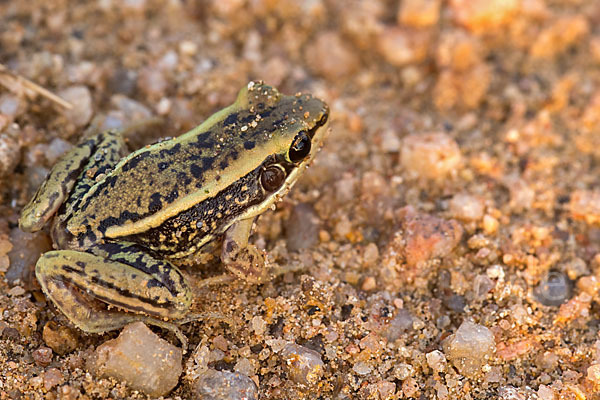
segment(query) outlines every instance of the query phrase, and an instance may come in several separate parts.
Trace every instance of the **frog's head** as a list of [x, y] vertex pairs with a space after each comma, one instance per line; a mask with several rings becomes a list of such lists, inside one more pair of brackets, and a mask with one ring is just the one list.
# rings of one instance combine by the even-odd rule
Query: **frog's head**
[[326, 135], [329, 108], [323, 101], [309, 94], [301, 93], [291, 96], [282, 95], [275, 89], [264, 84], [252, 82], [240, 91], [236, 104], [241, 109], [238, 118], [243, 114], [248, 113], [248, 132], [242, 133], [247, 160], [254, 159], [246, 164], [254, 164], [255, 168], [253, 176], [257, 180], [255, 188], [262, 187], [262, 195], [259, 202], [244, 213], [248, 216], [257, 215], [286, 194], [318, 152]]

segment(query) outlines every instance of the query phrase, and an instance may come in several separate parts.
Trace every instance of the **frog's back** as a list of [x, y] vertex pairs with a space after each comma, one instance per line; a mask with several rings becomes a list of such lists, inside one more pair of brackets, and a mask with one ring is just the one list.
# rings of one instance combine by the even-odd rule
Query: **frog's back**
[[254, 90], [246, 89], [242, 91], [233, 105], [217, 113], [195, 129], [175, 139], [164, 141], [134, 152], [120, 162], [111, 173], [93, 187], [81, 201], [79, 209], [67, 224], [67, 228], [74, 236], [86, 232], [113, 238], [133, 235], [159, 225], [169, 218], [224, 190], [230, 183], [238, 180], [260, 166], [265, 159], [289, 144], [286, 138], [278, 138], [288, 125], [305, 123], [306, 109], [323, 105], [320, 101], [311, 97], [283, 96], [274, 89], [267, 86], [257, 85]]

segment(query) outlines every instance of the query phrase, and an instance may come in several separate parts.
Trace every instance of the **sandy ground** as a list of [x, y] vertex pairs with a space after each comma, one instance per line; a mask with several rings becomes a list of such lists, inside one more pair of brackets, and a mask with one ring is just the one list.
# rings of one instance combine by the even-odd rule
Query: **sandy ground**
[[[332, 132], [316, 160], [287, 198], [260, 218], [251, 241], [267, 251], [275, 264], [296, 269], [259, 286], [236, 281], [220, 287], [199, 290], [194, 312], [220, 311], [232, 324], [209, 319], [182, 326], [191, 346], [179, 364], [184, 370], [167, 397], [174, 399], [208, 398], [209, 374], [222, 377], [229, 371], [242, 378], [231, 390], [251, 389], [247, 398], [276, 399], [597, 399], [600, 388], [599, 292], [600, 282], [600, 2], [578, 0], [197, 0], [8, 1], [0, 2], [0, 91], [0, 354], [0, 399], [56, 399], [148, 398], [131, 383], [94, 372], [89, 360], [97, 356], [101, 345], [117, 337], [119, 332], [98, 335], [81, 333], [45, 299], [31, 271], [40, 253], [52, 247], [47, 232], [26, 235], [17, 228], [19, 213], [57, 159], [76, 142], [92, 118], [108, 127], [121, 127], [160, 116], [160, 127], [130, 133], [127, 144], [133, 149], [184, 132], [233, 101], [239, 88], [258, 78], [288, 94], [306, 90], [330, 104]], [[35, 82], [75, 105], [70, 111], [6, 71]], [[196, 280], [224, 272], [221, 267], [185, 269]], [[171, 332], [152, 327], [157, 335], [178, 347], [179, 343]]]

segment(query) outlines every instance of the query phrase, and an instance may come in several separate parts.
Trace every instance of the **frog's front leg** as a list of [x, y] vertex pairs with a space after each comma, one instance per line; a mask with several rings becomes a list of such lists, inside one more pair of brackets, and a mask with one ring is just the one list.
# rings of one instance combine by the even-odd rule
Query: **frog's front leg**
[[221, 260], [226, 267], [238, 277], [247, 281], [255, 283], [263, 282], [267, 277], [267, 273], [266, 262], [264, 253], [254, 246], [248, 243], [248, 239], [250, 235], [254, 219], [252, 218], [236, 222], [226, 230], [221, 255]]
[[99, 333], [120, 328], [133, 321], [141, 321], [174, 331], [185, 346], [187, 342], [185, 337], [175, 325], [184, 320], [192, 300], [192, 293], [182, 273], [169, 262], [157, 259], [146, 253], [140, 246], [130, 243], [106, 243], [88, 249], [91, 253], [69, 250], [50, 251], [42, 255], [36, 265], [36, 275], [44, 292], [65, 315], [78, 327], [86, 332]]

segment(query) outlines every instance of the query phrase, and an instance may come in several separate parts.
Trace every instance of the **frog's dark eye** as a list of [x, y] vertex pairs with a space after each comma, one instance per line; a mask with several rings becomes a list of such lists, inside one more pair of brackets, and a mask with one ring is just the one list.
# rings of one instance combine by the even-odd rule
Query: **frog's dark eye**
[[286, 177], [285, 171], [276, 165], [272, 165], [263, 170], [260, 177], [263, 188], [269, 192], [273, 192], [280, 188], [284, 182]]
[[311, 140], [305, 132], [299, 132], [296, 136], [289, 150], [289, 158], [293, 163], [297, 163], [302, 160], [310, 153], [311, 147]]

